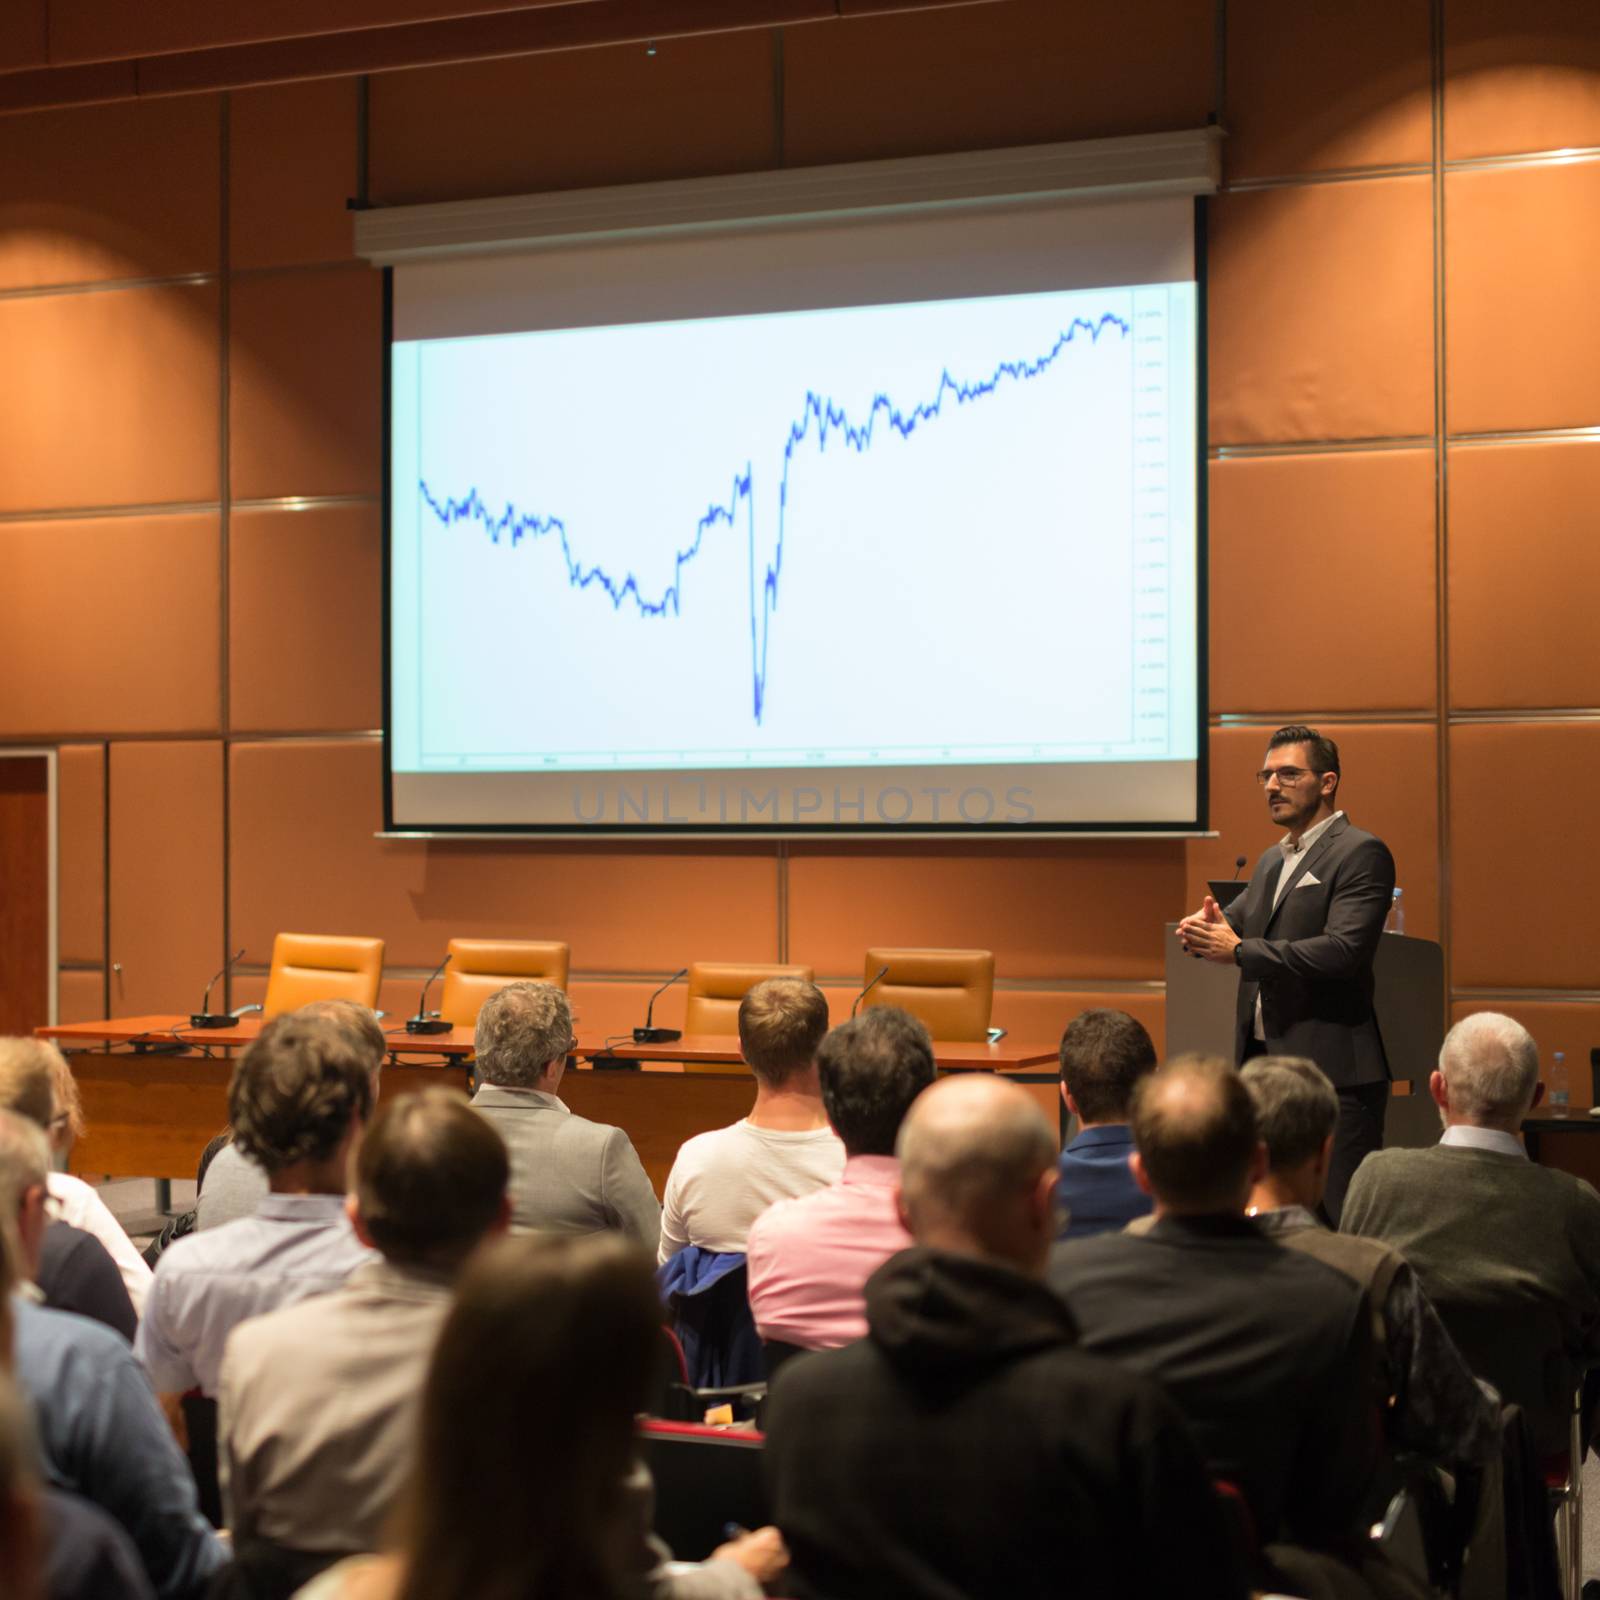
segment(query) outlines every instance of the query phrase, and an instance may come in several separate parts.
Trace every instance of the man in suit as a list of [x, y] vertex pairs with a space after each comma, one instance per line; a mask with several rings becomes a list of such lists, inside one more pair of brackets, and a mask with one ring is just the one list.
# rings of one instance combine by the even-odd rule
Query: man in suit
[[1273, 822], [1287, 831], [1260, 856], [1247, 888], [1223, 912], [1212, 898], [1178, 926], [1177, 935], [1190, 955], [1239, 968], [1235, 1061], [1268, 1054], [1306, 1057], [1319, 1065], [1338, 1091], [1341, 1109], [1322, 1208], [1336, 1227], [1349, 1180], [1368, 1153], [1381, 1148], [1390, 1072], [1373, 1005], [1373, 960], [1393, 896], [1395, 871], [1391, 853], [1379, 838], [1353, 826], [1336, 802], [1341, 775], [1338, 746], [1311, 727], [1289, 724], [1271, 735], [1264, 766], [1257, 774]]
[[1326, 1264], [1278, 1244], [1244, 1212], [1247, 1198], [1268, 1164], [1251, 1098], [1236, 1069], [1218, 1057], [1178, 1057], [1138, 1084], [1132, 1106], [1135, 1178], [1155, 1197], [1155, 1220], [1148, 1232], [1112, 1234], [1058, 1244], [1047, 1277], [1072, 1314], [1083, 1348], [1158, 1381], [1184, 1412], [1212, 1469], [1240, 1486], [1264, 1543], [1283, 1537], [1314, 1548], [1336, 1545], [1356, 1530], [1378, 1443], [1372, 1316], [1361, 1288]]
[[985, 1072], [946, 1078], [922, 1092], [901, 1126], [900, 1212], [918, 1244], [891, 1257], [866, 1283], [868, 1336], [838, 1349], [798, 1356], [784, 1366], [772, 1387], [765, 1458], [771, 1508], [793, 1558], [785, 1592], [844, 1600], [1036, 1600], [1068, 1593], [1113, 1600], [1181, 1594], [1211, 1600], [1243, 1595], [1218, 1507], [1193, 1441], [1172, 1402], [1149, 1379], [1082, 1352], [1066, 1308], [1040, 1281], [1054, 1234], [1055, 1145], [1050, 1127], [1022, 1089]]
[[480, 1009], [475, 1030], [476, 1073], [481, 1086], [470, 1103], [499, 1132], [511, 1155], [512, 1226], [517, 1230], [583, 1234], [614, 1229], [654, 1254], [660, 1233], [660, 1206], [635, 1149], [624, 1130], [573, 1115], [558, 1094], [573, 1039], [570, 1007], [565, 992], [548, 983], [516, 982], [492, 994]]

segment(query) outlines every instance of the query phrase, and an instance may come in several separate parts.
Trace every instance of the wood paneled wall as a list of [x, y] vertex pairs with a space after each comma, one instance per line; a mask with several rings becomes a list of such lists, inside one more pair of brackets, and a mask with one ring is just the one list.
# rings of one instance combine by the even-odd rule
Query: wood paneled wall
[[[380, 934], [390, 943], [389, 1006], [403, 1010], [451, 932], [569, 938], [584, 1021], [623, 1027], [657, 978], [692, 958], [804, 960], [843, 998], [869, 942], [988, 944], [999, 958], [998, 1022], [1050, 1035], [1080, 1006], [1108, 996], [1161, 1029], [1161, 924], [1272, 835], [1249, 775], [1278, 720], [1310, 715], [1343, 742], [1348, 810], [1394, 845], [1412, 931], [1446, 940], [1455, 1009], [1503, 1005], [1576, 1060], [1600, 1037], [1600, 977], [1585, 913], [1600, 897], [1584, 806], [1600, 773], [1600, 526], [1600, 303], [1590, 290], [1600, 231], [1600, 60], [1589, 6], [1572, 0], [1351, 0], [1337, 7], [1231, 0], [1221, 30], [1209, 0], [1152, 0], [1134, 17], [1110, 0], [1005, 0], [999, 4], [610, 48], [0, 118], [0, 552], [9, 626], [0, 632], [0, 741], [61, 745], [63, 1015], [188, 1008], [228, 949], [249, 948], [234, 1000], [259, 998], [261, 966], [280, 927]], [[1214, 112], [1228, 128], [1225, 191], [1211, 207], [1210, 302], [1212, 807], [1219, 840], [1189, 844], [574, 846], [379, 842], [379, 281], [350, 255], [349, 197], [393, 204], [1195, 126]], [[19, 31], [8, 63], [35, 60]]]

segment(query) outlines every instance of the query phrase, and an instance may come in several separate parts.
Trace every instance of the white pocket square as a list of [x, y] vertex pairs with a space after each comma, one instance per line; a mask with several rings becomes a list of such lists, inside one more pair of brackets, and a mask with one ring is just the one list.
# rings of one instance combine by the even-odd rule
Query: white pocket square
[[1308, 871], [1299, 881], [1296, 885], [1296, 889], [1319, 885], [1321, 881], [1312, 873]]

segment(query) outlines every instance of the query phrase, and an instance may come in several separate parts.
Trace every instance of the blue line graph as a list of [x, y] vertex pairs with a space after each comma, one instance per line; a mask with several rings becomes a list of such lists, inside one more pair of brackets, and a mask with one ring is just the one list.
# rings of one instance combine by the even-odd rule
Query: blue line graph
[[566, 521], [558, 514], [522, 511], [509, 501], [499, 514], [491, 510], [475, 485], [461, 498], [435, 493], [424, 477], [417, 480], [421, 499], [438, 523], [447, 529], [465, 521], [480, 524], [495, 545], [557, 536], [571, 589], [600, 588], [618, 612], [631, 600], [639, 617], [681, 617], [683, 573], [702, 549], [708, 532], [723, 525], [734, 529], [741, 506], [745, 509], [748, 541], [750, 664], [753, 719], [761, 725], [768, 695], [768, 643], [782, 576], [791, 472], [800, 449], [813, 439], [819, 455], [833, 436], [861, 456], [871, 449], [881, 424], [905, 442], [944, 415], [947, 401], [959, 409], [993, 395], [1004, 387], [1037, 379], [1052, 369], [1081, 333], [1095, 346], [1112, 329], [1126, 341], [1133, 331], [1130, 320], [1109, 311], [1095, 318], [1074, 317], [1044, 354], [1031, 359], [1000, 361], [986, 378], [974, 381], [959, 380], [944, 368], [933, 395], [906, 410], [881, 391], [875, 394], [864, 421], [853, 421], [843, 405], [808, 390], [799, 417], [789, 425], [778, 484], [776, 542], [758, 587], [756, 580], [756, 473], [750, 461], [733, 474], [727, 501], [713, 500], [697, 521], [691, 543], [675, 552], [672, 576], [655, 599], [647, 595], [631, 569], [618, 579], [598, 562], [586, 563], [574, 553]]

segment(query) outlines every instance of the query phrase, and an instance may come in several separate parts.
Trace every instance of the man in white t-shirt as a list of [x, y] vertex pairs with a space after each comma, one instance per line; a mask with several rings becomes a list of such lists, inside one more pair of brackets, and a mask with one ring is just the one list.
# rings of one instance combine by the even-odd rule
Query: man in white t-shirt
[[828, 1124], [818, 1082], [815, 1054], [828, 1028], [828, 1003], [814, 984], [797, 978], [772, 978], [753, 986], [741, 1003], [738, 1020], [741, 1052], [756, 1078], [756, 1097], [748, 1117], [734, 1125], [695, 1136], [681, 1146], [665, 1188], [659, 1251], [661, 1264], [689, 1245], [716, 1252], [744, 1252], [750, 1224], [770, 1205], [835, 1183], [844, 1171], [845, 1149]]

